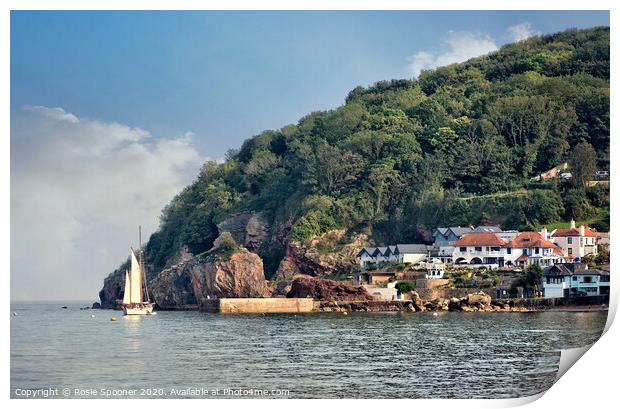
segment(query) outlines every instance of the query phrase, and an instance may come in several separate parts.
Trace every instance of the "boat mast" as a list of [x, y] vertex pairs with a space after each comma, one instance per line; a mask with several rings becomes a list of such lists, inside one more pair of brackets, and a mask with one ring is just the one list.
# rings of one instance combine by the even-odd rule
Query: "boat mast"
[[146, 271], [144, 265], [144, 261], [142, 245], [141, 238], [141, 226], [139, 226], [139, 237], [140, 259], [140, 267], [142, 271], [143, 281], [144, 291], [146, 295], [146, 301], [150, 303], [147, 285], [147, 276]]

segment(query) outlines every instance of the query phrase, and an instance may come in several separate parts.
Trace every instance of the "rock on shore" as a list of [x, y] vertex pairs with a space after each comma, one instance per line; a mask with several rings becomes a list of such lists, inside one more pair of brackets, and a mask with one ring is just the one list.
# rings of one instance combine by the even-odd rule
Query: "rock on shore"
[[293, 281], [290, 290], [287, 295], [288, 298], [312, 298], [316, 300], [334, 300], [347, 301], [368, 300], [372, 299], [365, 288], [360, 286], [354, 286], [350, 284], [333, 280], [314, 277], [302, 276], [298, 276]]
[[270, 296], [270, 292], [264, 275], [262, 261], [258, 255], [247, 251], [240, 251], [231, 255], [229, 260], [224, 261], [220, 260], [210, 262], [193, 264], [189, 268], [189, 272], [194, 295], [196, 299], [207, 298], [258, 298]]

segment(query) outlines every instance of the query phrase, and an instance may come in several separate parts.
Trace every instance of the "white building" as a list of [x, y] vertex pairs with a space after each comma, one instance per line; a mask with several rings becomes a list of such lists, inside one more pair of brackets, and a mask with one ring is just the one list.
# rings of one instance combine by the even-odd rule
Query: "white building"
[[562, 253], [562, 249], [549, 240], [546, 229], [540, 233], [536, 232], [524, 232], [520, 233], [512, 240], [505, 245], [503, 257], [504, 261], [504, 265], [509, 266], [510, 265], [524, 267], [532, 264], [536, 264], [544, 267], [564, 262], [564, 258]]
[[495, 233], [487, 232], [477, 232], [464, 235], [461, 239], [455, 242], [452, 257], [455, 265], [474, 265], [479, 266], [483, 265], [492, 268], [496, 268], [504, 264], [502, 259], [504, 253], [502, 249], [507, 243]]
[[565, 264], [558, 264], [548, 268], [544, 272], [543, 292], [545, 298], [556, 298], [582, 296], [587, 296], [604, 295], [609, 294], [610, 288], [610, 275], [608, 271], [592, 269], [588, 269], [586, 265], [578, 263], [569, 263]]
[[372, 265], [380, 266], [390, 262], [410, 264], [415, 264], [427, 259], [429, 250], [429, 246], [422, 244], [398, 244], [385, 247], [365, 247], [361, 249], [356, 256], [360, 266], [366, 268]]
[[569, 229], [557, 229], [551, 233], [551, 240], [562, 249], [564, 257], [568, 260], [580, 261], [585, 256], [591, 254], [595, 255], [598, 253], [597, 246], [597, 237], [596, 232], [581, 224], [577, 229], [573, 219]]

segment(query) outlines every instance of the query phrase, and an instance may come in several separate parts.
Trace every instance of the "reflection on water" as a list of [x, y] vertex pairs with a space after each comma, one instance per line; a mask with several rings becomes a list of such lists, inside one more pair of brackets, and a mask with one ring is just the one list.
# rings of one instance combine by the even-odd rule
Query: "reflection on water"
[[[571, 313], [557, 312], [519, 314], [461, 313], [420, 314], [390, 313], [267, 315], [222, 315], [193, 312], [162, 312], [152, 317], [130, 316], [122, 317], [120, 312], [107, 310], [81, 311], [76, 304], [63, 311], [59, 305], [36, 305], [14, 304], [11, 309], [19, 315], [11, 317], [11, 389], [55, 386], [74, 388], [169, 388], [174, 387], [288, 389], [292, 398], [317, 397], [369, 398], [374, 397], [436, 397], [453, 398], [476, 397], [514, 397], [531, 395], [546, 389], [553, 383], [561, 349], [583, 346], [593, 342], [600, 336], [605, 324], [606, 312]], [[119, 321], [109, 321], [114, 315]]]

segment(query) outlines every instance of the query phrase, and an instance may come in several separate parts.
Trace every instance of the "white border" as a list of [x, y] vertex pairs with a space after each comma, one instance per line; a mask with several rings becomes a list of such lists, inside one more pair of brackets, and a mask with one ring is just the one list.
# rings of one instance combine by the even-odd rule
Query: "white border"
[[[590, 0], [586, 2], [571, 0], [548, 2], [528, 0], [476, 0], [467, 2], [455, 0], [425, 1], [386, 0], [382, 1], [352, 0], [331, 1], [327, 0], [302, 1], [266, 0], [261, 1], [239, 0], [223, 0], [202, 1], [182, 0], [172, 1], [156, 0], [150, 1], [92, 0], [87, 2], [71, 0], [48, 1], [42, 0], [7, 0], [1, 4], [3, 13], [0, 18], [0, 42], [3, 55], [0, 65], [2, 99], [0, 103], [2, 134], [0, 153], [2, 168], [0, 183], [3, 195], [2, 226], [6, 226], [2, 231], [0, 246], [5, 267], [4, 301], [6, 307], [2, 315], [3, 327], [7, 330], [2, 340], [3, 352], [2, 379], [6, 388], [3, 398], [8, 400], [10, 384], [9, 364], [10, 360], [9, 323], [10, 284], [8, 284], [10, 267], [10, 215], [9, 187], [10, 179], [9, 153], [10, 89], [9, 69], [10, 49], [10, 10], [36, 9], [41, 10], [73, 9], [78, 10], [140, 10], [145, 9], [166, 10], [189, 9], [236, 10], [338, 10], [345, 9], [368, 10], [611, 10], [612, 44], [617, 44], [617, 1]], [[620, 336], [618, 325], [610, 327], [604, 336], [588, 351], [586, 359], [581, 359], [541, 398], [532, 403], [533, 408], [549, 405], [561, 405], [568, 408], [599, 405], [605, 408], [616, 395], [617, 379], [614, 375], [618, 372]], [[435, 407], [458, 407], [468, 408], [517, 406], [535, 398], [510, 400], [437, 400], [422, 402], [385, 402], [381, 400], [354, 401], [349, 399], [333, 401], [328, 400], [294, 401], [286, 400], [222, 401], [184, 400], [181, 404], [189, 407], [253, 405], [260, 407], [306, 407], [346, 405], [350, 404], [362, 407], [374, 408], [384, 405], [431, 405]], [[46, 405], [54, 407], [81, 407], [85, 405], [97, 407], [126, 406], [128, 401], [98, 401], [64, 400], [60, 401], [45, 401]], [[612, 303], [608, 328], [615, 314], [620, 280], [612, 278]], [[9, 405], [17, 407], [30, 407], [40, 405], [42, 401], [10, 400]], [[618, 94], [615, 78], [616, 58], [612, 48], [612, 70], [611, 93], [613, 97]], [[140, 404], [158, 407], [169, 407], [177, 403], [169, 400], [152, 402], [140, 402]], [[612, 135], [618, 108], [612, 97]], [[620, 224], [612, 216], [612, 231], [619, 231]], [[612, 202], [617, 203], [617, 190], [612, 182]], [[612, 152], [616, 154], [618, 144], [612, 137]], [[612, 257], [612, 268], [615, 272], [616, 259]], [[613, 248], [618, 242], [612, 233]]]

